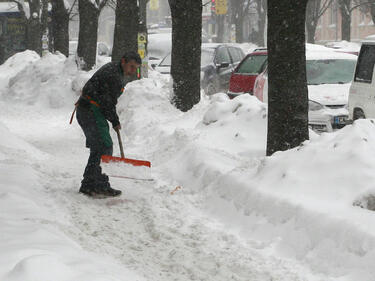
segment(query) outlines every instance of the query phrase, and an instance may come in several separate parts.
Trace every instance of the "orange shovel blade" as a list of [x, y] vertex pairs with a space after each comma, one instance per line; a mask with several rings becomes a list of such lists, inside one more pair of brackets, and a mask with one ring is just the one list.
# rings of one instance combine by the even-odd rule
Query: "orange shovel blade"
[[151, 167], [151, 162], [142, 160], [138, 160], [134, 159], [117, 157], [108, 155], [102, 155], [101, 159], [103, 163], [118, 162], [122, 162], [133, 165], [134, 166], [142, 166]]

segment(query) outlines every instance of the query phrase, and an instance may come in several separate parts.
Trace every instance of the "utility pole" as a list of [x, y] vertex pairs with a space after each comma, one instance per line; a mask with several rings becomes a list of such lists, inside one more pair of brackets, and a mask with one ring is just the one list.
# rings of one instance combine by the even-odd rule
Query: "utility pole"
[[147, 46], [148, 42], [147, 25], [147, 4], [148, 0], [139, 0], [139, 21], [138, 42], [138, 52], [140, 55], [142, 59], [141, 74], [142, 78], [144, 77], [148, 77], [148, 59]]

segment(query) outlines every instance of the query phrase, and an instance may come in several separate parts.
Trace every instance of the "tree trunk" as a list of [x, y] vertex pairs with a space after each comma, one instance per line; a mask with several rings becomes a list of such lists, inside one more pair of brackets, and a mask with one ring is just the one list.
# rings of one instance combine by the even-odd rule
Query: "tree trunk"
[[232, 22], [235, 26], [236, 42], [237, 43], [243, 43], [243, 12], [244, 5], [243, 0], [234, 0], [236, 1], [230, 3], [232, 3]]
[[30, 17], [27, 21], [27, 48], [36, 52], [37, 52], [40, 56], [42, 52], [41, 35], [41, 29], [42, 31], [40, 18], [41, 4], [39, 0], [32, 0], [34, 1], [29, 1], [30, 13]]
[[310, 43], [314, 44], [315, 42], [315, 36], [317, 24], [320, 16], [319, 15], [321, 4], [321, 0], [308, 0], [308, 2], [306, 10], [306, 26], [307, 38], [307, 42]]
[[177, 108], [183, 111], [187, 111], [200, 101], [200, 79], [202, 23], [202, 1], [192, 0], [169, 0], [172, 17], [172, 57], [171, 74], [173, 78], [173, 83], [174, 93], [173, 102]]
[[223, 42], [224, 38], [224, 19], [225, 21], [224, 15], [216, 15], [218, 29], [217, 27], [217, 37], [216, 42], [221, 43]]
[[[142, 33], [145, 34], [146, 38], [146, 42], [144, 45], [144, 55], [146, 58], [148, 53], [147, 49], [148, 43], [147, 21], [147, 4], [148, 0], [140, 0], [139, 3], [139, 11], [140, 9], [139, 18], [139, 23], [140, 21], [138, 33]], [[148, 76], [148, 61], [145, 60], [144, 57], [140, 57], [142, 58], [141, 75], [142, 78], [147, 78]], [[141, 43], [138, 47], [139, 49], [143, 47]], [[139, 54], [142, 55], [142, 53]]]
[[307, 42], [313, 44], [315, 44], [315, 36], [317, 24], [316, 23], [312, 21], [312, 22], [309, 23], [308, 21], [306, 24], [307, 38]]
[[139, 22], [139, 12], [137, 2], [137, 0], [117, 0], [116, 13], [116, 19], [114, 35], [114, 39], [112, 55], [112, 61], [118, 61], [122, 57], [125, 52], [130, 51], [138, 52], [138, 41], [137, 41]]
[[308, 131], [308, 94], [306, 78], [305, 35], [305, 21], [307, 0], [294, 1], [284, 0], [268, 0], [268, 80], [269, 84], [268, 91], [268, 124], [267, 147], [267, 157], [278, 151], [283, 151], [300, 145], [301, 143], [309, 138]]
[[240, 15], [239, 13], [235, 23], [236, 29], [236, 43], [243, 43], [243, 14], [241, 13]]
[[52, 37], [53, 42], [55, 51], [59, 51], [67, 57], [69, 56], [69, 14], [64, 4], [64, 0], [52, 0], [52, 28], [53, 32]]
[[258, 19], [258, 25], [257, 40], [256, 40], [258, 45], [261, 46], [265, 46], [265, 40], [264, 33], [266, 25], [266, 21], [267, 13], [266, 14], [267, 8], [267, 0], [257, 0], [257, 10], [259, 18]]
[[375, 24], [375, 3], [371, 3], [370, 6], [370, 11], [372, 19], [372, 20]]
[[[42, 48], [42, 52], [51, 50], [49, 49], [51, 40], [47, 37], [49, 37], [48, 31], [49, 33], [48, 26], [48, 9], [49, 1], [47, 0], [42, 0], [42, 5], [41, 24], [41, 28]], [[45, 47], [44, 44], [47, 44]]]
[[79, 62], [79, 67], [83, 70], [88, 71], [92, 69], [96, 62], [97, 44], [97, 40], [98, 20], [100, 12], [98, 8], [93, 5], [90, 0], [79, 0], [79, 35], [77, 53], [78, 58]]
[[351, 9], [350, 11], [351, 5], [351, 0], [340, 0], [339, 3], [341, 13], [341, 17], [342, 19], [341, 24], [342, 40], [350, 41], [351, 35]]

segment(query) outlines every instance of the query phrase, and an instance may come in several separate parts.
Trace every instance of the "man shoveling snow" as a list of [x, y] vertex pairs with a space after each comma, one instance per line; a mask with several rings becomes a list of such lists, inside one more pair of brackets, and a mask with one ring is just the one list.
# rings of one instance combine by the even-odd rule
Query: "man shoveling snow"
[[111, 122], [113, 128], [117, 131], [121, 129], [119, 118], [116, 111], [116, 107], [117, 101], [123, 92], [126, 84], [134, 80], [137, 69], [141, 64], [141, 58], [136, 52], [126, 52], [119, 62], [110, 62], [99, 69], [89, 80], [83, 88], [81, 96], [77, 103], [77, 120], [83, 131], [86, 137], [86, 145], [90, 150], [90, 154], [87, 165], [85, 169], [81, 183], [80, 192], [89, 196], [119, 196], [122, 191], [111, 188], [108, 176], [102, 172], [100, 165], [101, 155], [112, 155], [113, 149], [113, 143], [109, 131], [109, 126], [107, 120]]

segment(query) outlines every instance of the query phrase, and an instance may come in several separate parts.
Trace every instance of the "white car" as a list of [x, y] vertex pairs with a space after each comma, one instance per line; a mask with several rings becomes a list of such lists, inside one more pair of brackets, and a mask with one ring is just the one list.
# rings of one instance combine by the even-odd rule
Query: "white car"
[[[339, 53], [327, 48], [320, 46], [317, 47], [309, 46], [306, 53], [306, 71], [308, 87], [309, 109], [309, 125], [313, 130], [321, 132], [324, 131], [330, 131], [341, 128], [346, 124], [348, 117], [348, 100], [350, 84], [353, 78], [355, 66], [357, 60], [357, 56], [345, 53]], [[268, 75], [266, 70], [258, 76], [255, 82], [254, 89], [254, 95], [263, 102], [267, 102], [268, 98]]]
[[369, 36], [362, 42], [362, 46], [360, 51], [353, 81], [350, 88], [349, 99], [349, 118], [352, 120], [363, 118], [375, 118], [375, 71], [374, 67], [375, 63], [375, 36]]
[[148, 59], [149, 65], [153, 68], [155, 68], [161, 61], [165, 56], [171, 52], [172, 41], [172, 37], [171, 33], [156, 33], [154, 34], [149, 34], [148, 37]]
[[[97, 55], [102, 56], [110, 56], [111, 54], [110, 48], [108, 47], [106, 43], [102, 42], [97, 42]], [[77, 51], [78, 45], [78, 41], [76, 40], [73, 40], [69, 41], [69, 55], [75, 55]]]

